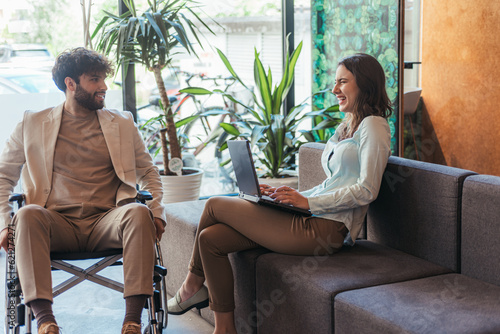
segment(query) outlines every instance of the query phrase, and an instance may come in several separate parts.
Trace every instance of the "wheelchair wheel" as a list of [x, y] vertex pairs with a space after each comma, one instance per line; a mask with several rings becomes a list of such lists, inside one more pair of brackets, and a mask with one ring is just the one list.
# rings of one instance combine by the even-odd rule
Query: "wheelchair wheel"
[[149, 321], [143, 332], [145, 334], [162, 334], [165, 327], [166, 329], [166, 324], [164, 319], [166, 312], [161, 307], [161, 303], [159, 303], [159, 297], [160, 293], [156, 290], [154, 293], [155, 295], [147, 301], [147, 306]]
[[5, 292], [5, 327], [4, 332], [7, 334], [20, 334], [20, 327], [25, 325], [28, 320], [29, 324], [29, 328], [31, 333], [31, 314], [30, 309], [26, 307], [23, 303], [24, 302], [17, 270], [13, 265], [14, 261], [14, 251], [9, 250], [6, 260]]
[[[143, 334], [150, 334], [161, 333], [163, 332], [162, 328], [161, 330], [158, 330], [157, 328], [151, 327], [154, 325], [148, 325], [144, 330]], [[155, 330], [155, 328], [156, 329], [156, 333]]]
[[156, 247], [156, 263], [154, 271], [153, 284], [154, 291], [152, 296], [147, 300], [146, 307], [148, 311], [148, 324], [145, 328], [143, 334], [159, 334], [163, 333], [163, 329], [167, 327], [168, 318], [167, 307], [166, 279], [167, 271], [163, 264], [162, 254], [159, 242], [157, 240]]

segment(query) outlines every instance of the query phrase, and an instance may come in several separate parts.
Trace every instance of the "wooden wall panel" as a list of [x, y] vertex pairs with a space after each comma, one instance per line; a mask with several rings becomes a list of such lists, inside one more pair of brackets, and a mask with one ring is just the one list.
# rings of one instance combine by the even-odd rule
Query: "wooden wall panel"
[[422, 54], [421, 77], [422, 95], [424, 103], [423, 114], [423, 154], [424, 160], [472, 170], [484, 174], [500, 175], [500, 1], [482, 0], [422, 0]]

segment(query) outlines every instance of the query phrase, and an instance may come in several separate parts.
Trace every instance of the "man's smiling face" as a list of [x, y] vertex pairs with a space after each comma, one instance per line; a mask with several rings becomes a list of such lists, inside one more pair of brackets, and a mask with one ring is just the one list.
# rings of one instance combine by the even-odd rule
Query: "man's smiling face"
[[76, 85], [75, 95], [75, 99], [79, 105], [89, 110], [95, 111], [104, 107], [104, 101], [107, 89], [107, 85], [105, 83], [105, 79], [106, 77], [104, 73], [95, 73], [91, 74], [82, 74], [79, 79], [80, 83]]

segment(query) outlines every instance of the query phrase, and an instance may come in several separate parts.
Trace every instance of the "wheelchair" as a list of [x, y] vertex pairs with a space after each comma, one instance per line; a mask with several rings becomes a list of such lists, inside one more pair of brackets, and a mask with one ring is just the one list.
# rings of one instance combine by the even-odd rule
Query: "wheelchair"
[[[87, 280], [122, 293], [124, 289], [123, 283], [102, 276], [97, 273], [110, 266], [122, 265], [122, 249], [111, 249], [100, 252], [51, 253], [51, 264], [52, 270], [63, 270], [73, 276], [53, 288], [53, 297], [57, 296], [85, 280]], [[19, 334], [22, 326], [26, 326], [26, 334], [32, 334], [32, 321], [34, 317], [30, 308], [23, 303], [23, 296], [17, 272], [15, 261], [15, 249], [8, 250], [6, 264], [6, 291], [5, 334]], [[144, 334], [161, 334], [167, 326], [168, 321], [167, 304], [166, 281], [167, 270], [163, 265], [163, 260], [160, 245], [157, 240], [155, 247], [156, 259], [154, 269], [153, 284], [154, 292], [152, 296], [148, 298], [144, 307], [148, 313], [148, 323], [144, 329]], [[81, 268], [65, 261], [73, 261], [76, 260], [96, 260], [94, 264], [87, 268]], [[135, 201], [145, 204], [147, 200], [153, 199], [148, 191], [139, 191]], [[9, 199], [10, 202], [17, 202], [17, 208], [23, 207], [24, 199], [24, 194], [12, 194]], [[12, 229], [9, 233], [9, 239], [13, 239], [14, 232]]]

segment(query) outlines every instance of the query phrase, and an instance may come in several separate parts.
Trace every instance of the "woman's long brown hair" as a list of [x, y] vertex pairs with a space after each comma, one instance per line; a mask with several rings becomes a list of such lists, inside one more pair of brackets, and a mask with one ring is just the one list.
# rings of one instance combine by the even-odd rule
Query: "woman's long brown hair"
[[354, 112], [347, 114], [345, 119], [346, 125], [339, 137], [340, 140], [351, 138], [364, 118], [368, 116], [379, 116], [387, 118], [392, 114], [393, 110], [385, 88], [385, 74], [383, 69], [379, 62], [373, 57], [367, 54], [359, 53], [342, 59], [338, 64], [338, 66], [342, 65], [353, 74], [357, 85], [359, 89], [359, 93], [354, 104]]

